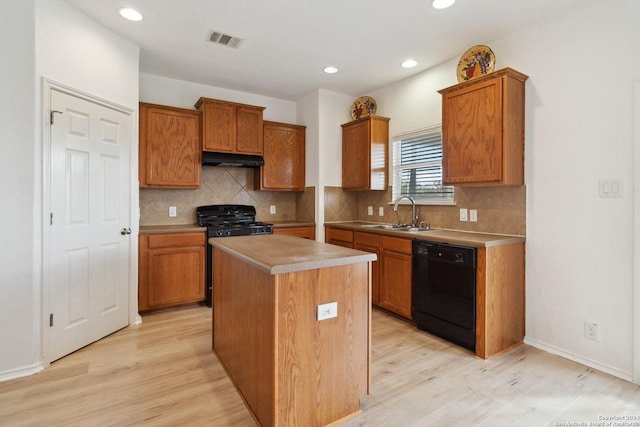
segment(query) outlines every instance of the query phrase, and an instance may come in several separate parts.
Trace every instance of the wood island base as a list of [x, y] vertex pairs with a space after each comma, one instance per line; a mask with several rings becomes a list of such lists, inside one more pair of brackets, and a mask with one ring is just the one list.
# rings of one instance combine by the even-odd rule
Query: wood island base
[[[355, 264], [337, 265], [293, 271], [276, 267], [268, 271], [250, 260], [250, 255], [240, 255], [214, 244], [213, 263], [214, 280], [213, 315], [213, 349], [258, 423], [263, 426], [325, 426], [341, 422], [360, 413], [359, 400], [370, 392], [370, 262], [354, 260]], [[306, 245], [299, 253], [307, 253], [309, 249], [330, 250], [338, 247], [289, 236], [268, 236], [267, 246], [274, 250], [274, 244], [281, 242]], [[337, 301], [337, 317], [318, 321], [318, 306]], [[256, 236], [249, 239], [259, 246], [264, 239]], [[225, 240], [224, 244], [232, 244], [230, 238]]]

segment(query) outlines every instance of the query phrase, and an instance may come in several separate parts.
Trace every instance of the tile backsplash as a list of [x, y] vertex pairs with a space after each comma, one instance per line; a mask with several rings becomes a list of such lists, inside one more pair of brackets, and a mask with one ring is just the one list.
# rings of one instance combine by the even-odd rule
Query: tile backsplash
[[[226, 167], [202, 167], [202, 184], [200, 189], [187, 190], [183, 189], [158, 189], [140, 188], [140, 225], [155, 225], [192, 224], [196, 222], [196, 208], [202, 205], [225, 204], [243, 204], [256, 206], [257, 220], [266, 222], [273, 221], [286, 221], [295, 220], [309, 222], [314, 222], [315, 200], [315, 187], [308, 187], [304, 192], [272, 191], [260, 191], [254, 190], [254, 169], [250, 168]], [[175, 206], [177, 213], [176, 217], [169, 217], [169, 206]], [[270, 214], [271, 205], [276, 205], [276, 214]]]
[[[431, 205], [419, 206], [419, 221], [429, 223], [432, 227], [503, 234], [526, 235], [526, 186], [507, 186], [505, 187], [455, 187], [455, 205]], [[390, 203], [392, 199], [391, 187], [386, 191], [343, 191], [341, 187], [325, 187], [325, 221], [341, 221], [354, 220], [391, 223], [397, 223], [397, 216]], [[459, 217], [459, 208], [473, 209], [477, 210], [478, 222], [460, 222]], [[398, 214], [402, 222], [409, 222], [411, 215], [411, 205], [400, 205]], [[367, 210], [368, 206], [373, 206], [373, 216], [369, 216]], [[379, 207], [383, 207], [384, 215], [379, 216]]]
[[[302, 192], [254, 191], [254, 169], [231, 167], [204, 167], [202, 171], [202, 185], [200, 189], [189, 190], [181, 189], [140, 189], [140, 206], [141, 212], [140, 225], [192, 224], [196, 222], [196, 206], [215, 204], [246, 204], [256, 206], [257, 220], [266, 222], [273, 221], [292, 221], [315, 222], [315, 187], [308, 187]], [[419, 221], [429, 223], [433, 227], [492, 233], [526, 235], [526, 186], [508, 187], [455, 187], [455, 205], [440, 206], [436, 205], [420, 206]], [[398, 221], [390, 203], [392, 199], [391, 187], [386, 191], [345, 191], [340, 187], [325, 187], [325, 222], [354, 220], [393, 223]], [[459, 208], [476, 209], [478, 213], [478, 222], [459, 222]], [[402, 222], [410, 221], [410, 205], [401, 205], [398, 213]], [[168, 217], [169, 206], [176, 206], [177, 217]], [[373, 216], [368, 216], [367, 206], [373, 206]], [[270, 214], [271, 205], [276, 205], [276, 214]], [[383, 217], [378, 214], [381, 206], [384, 212]]]

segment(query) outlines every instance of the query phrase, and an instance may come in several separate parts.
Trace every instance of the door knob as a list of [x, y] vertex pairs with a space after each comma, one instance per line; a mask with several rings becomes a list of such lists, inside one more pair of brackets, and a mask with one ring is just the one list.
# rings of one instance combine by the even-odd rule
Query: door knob
[[129, 228], [122, 228], [120, 231], [120, 232], [122, 235], [126, 235], [131, 234], [131, 229]]

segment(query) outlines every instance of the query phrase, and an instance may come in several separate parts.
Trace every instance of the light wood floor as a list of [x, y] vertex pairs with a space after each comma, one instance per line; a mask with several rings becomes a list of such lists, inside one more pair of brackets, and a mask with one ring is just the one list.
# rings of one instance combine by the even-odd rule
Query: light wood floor
[[[557, 426], [563, 423], [599, 423], [602, 417], [636, 417], [631, 421], [640, 424], [640, 386], [616, 378], [525, 345], [486, 361], [476, 358], [472, 353], [416, 329], [403, 321], [376, 310], [373, 314], [372, 394], [361, 400], [362, 415], [345, 422], [340, 426]], [[32, 376], [0, 383], [0, 426], [255, 426], [252, 418], [212, 352], [210, 328], [211, 309], [200, 306], [148, 314], [143, 317], [143, 324], [127, 328], [58, 361], [42, 372]]]

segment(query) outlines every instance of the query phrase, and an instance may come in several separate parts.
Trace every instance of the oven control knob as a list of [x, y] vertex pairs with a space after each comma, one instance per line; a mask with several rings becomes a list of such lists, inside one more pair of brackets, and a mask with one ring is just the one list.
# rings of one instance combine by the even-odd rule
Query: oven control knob
[[456, 253], [455, 256], [455, 261], [459, 263], [465, 262], [464, 261], [464, 257], [462, 253]]

